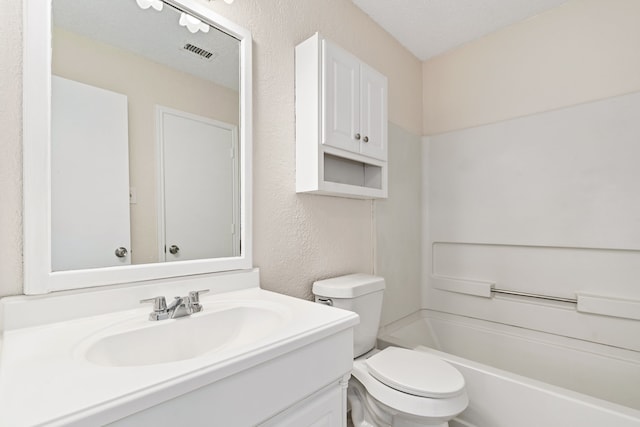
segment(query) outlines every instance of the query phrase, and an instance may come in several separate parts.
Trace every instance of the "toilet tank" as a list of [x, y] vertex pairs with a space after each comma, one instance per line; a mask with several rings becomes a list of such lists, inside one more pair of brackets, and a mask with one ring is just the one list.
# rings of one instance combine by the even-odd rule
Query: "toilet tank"
[[361, 322], [354, 328], [354, 357], [358, 357], [375, 347], [381, 312], [385, 282], [383, 277], [363, 274], [352, 274], [314, 282], [312, 289], [317, 302], [327, 304], [343, 309], [352, 311], [358, 314]]

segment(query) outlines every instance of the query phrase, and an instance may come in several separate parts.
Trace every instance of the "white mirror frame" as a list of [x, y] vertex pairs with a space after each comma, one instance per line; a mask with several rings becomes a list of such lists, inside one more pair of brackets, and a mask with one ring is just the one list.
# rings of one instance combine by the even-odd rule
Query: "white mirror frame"
[[24, 0], [23, 20], [23, 158], [24, 294], [42, 294], [56, 291], [135, 282], [215, 272], [248, 269], [252, 267], [252, 172], [252, 40], [250, 32], [207, 8], [194, 0], [163, 0], [186, 11], [239, 40], [240, 44], [240, 105], [241, 219], [242, 255], [237, 257], [146, 264], [79, 270], [52, 272], [51, 263], [51, 183], [50, 179], [51, 79], [51, 20], [52, 0]]

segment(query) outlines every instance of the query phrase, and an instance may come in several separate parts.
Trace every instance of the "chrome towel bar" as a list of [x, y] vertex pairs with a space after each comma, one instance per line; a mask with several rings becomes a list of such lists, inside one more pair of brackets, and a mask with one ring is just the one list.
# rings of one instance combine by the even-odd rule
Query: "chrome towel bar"
[[530, 293], [514, 291], [494, 288], [492, 288], [491, 291], [493, 293], [504, 294], [518, 296], [540, 299], [554, 301], [577, 304], [577, 298], [567, 298], [552, 296]]

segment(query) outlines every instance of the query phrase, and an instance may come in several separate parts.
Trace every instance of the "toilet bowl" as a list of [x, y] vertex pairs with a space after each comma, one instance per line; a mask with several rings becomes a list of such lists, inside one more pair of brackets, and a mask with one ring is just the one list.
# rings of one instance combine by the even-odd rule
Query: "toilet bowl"
[[427, 353], [394, 347], [389, 347], [383, 350], [355, 360], [348, 391], [348, 400], [351, 407], [351, 414], [354, 427], [386, 426], [401, 427], [436, 426], [448, 426], [448, 421], [463, 411], [468, 406], [468, 399], [464, 386], [464, 378], [453, 366]]
[[376, 335], [379, 326], [384, 278], [361, 274], [354, 274], [316, 282], [312, 285], [316, 301], [356, 312], [360, 317], [360, 323], [354, 330], [354, 365], [347, 392], [347, 397], [354, 427], [395, 427], [448, 426], [448, 421], [463, 411], [468, 405], [464, 379], [460, 372], [444, 361], [428, 353], [395, 347], [388, 347], [382, 350], [375, 349]]

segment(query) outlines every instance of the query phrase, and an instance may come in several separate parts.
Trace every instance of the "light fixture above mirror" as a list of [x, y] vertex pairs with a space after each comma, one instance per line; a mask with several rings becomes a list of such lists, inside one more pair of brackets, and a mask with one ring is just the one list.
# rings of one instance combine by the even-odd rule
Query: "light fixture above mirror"
[[[77, 86], [86, 86], [125, 95], [125, 130], [128, 116], [130, 141], [138, 138], [131, 128], [135, 108], [134, 95], [129, 95], [120, 87], [109, 87], [102, 78], [83, 79], [75, 70], [63, 71], [60, 65], [61, 57], [55, 52], [51, 54], [53, 37], [52, 2], [63, 1], [25, 2], [24, 61], [24, 251], [25, 294], [38, 294], [54, 291], [133, 282], [155, 279], [251, 268], [251, 86], [251, 36], [249, 32], [210, 10], [207, 6], [193, 0], [130, 0], [106, 1], [113, 8], [119, 1], [134, 5], [130, 15], [106, 22], [106, 27], [120, 21], [131, 21], [133, 15], [163, 15], [167, 9], [177, 12], [172, 24], [179, 28], [177, 17], [181, 12], [200, 21], [200, 31], [205, 27], [237, 40], [239, 68], [235, 79], [221, 76], [217, 84], [235, 89], [238, 97], [236, 118], [226, 119], [191, 109], [187, 104], [173, 105], [168, 101], [153, 101], [142, 113], [159, 123], [162, 118], [180, 116], [184, 122], [197, 119], [225, 132], [237, 140], [237, 148], [226, 151], [238, 157], [228, 172], [237, 177], [237, 189], [229, 192], [233, 204], [234, 220], [233, 231], [238, 237], [230, 252], [223, 252], [215, 258], [187, 257], [185, 247], [173, 242], [156, 242], [155, 228], [151, 228], [154, 236], [141, 234], [137, 241], [152, 241], [151, 247], [161, 258], [154, 261], [144, 257], [130, 265], [54, 268], [52, 213], [57, 200], [52, 174], [60, 170], [59, 164], [52, 166], [52, 158], [57, 153], [52, 148], [52, 122], [55, 126], [61, 114], [52, 114], [51, 100], [52, 88], [52, 61], [57, 73]], [[207, 70], [212, 62], [225, 60], [221, 53], [203, 47], [182, 34], [177, 41], [179, 45], [167, 60], [170, 67], [178, 62], [202, 64], [202, 71], [176, 70], [183, 75], [202, 73], [196, 78], [208, 80]], [[134, 204], [154, 199], [156, 191], [159, 202], [164, 199], [163, 186], [152, 184], [156, 179], [159, 183], [165, 178], [152, 178], [146, 189], [132, 188], [127, 191], [132, 214], [136, 216]], [[133, 162], [147, 162], [147, 168], [159, 170], [166, 166], [161, 163], [163, 146], [158, 144], [155, 155], [144, 155], [132, 145], [129, 150]], [[140, 249], [117, 245], [109, 250], [112, 256], [124, 258], [141, 254]], [[139, 131], [138, 135], [160, 135], [169, 131], [157, 123], [156, 128]], [[122, 80], [133, 73], [113, 66], [109, 72]], [[182, 80], [164, 76], [164, 83], [179, 91]], [[159, 50], [167, 45], [155, 38], [149, 50]], [[69, 246], [65, 253], [71, 256], [84, 251]], [[80, 67], [91, 66], [88, 56], [84, 61], [73, 61]], [[106, 0], [84, 0], [81, 5], [104, 3]], [[162, 54], [157, 52], [150, 60], [162, 64]], [[157, 77], [159, 73], [147, 71], [145, 81]], [[95, 16], [84, 20], [96, 30]], [[184, 88], [186, 98], [193, 97], [193, 89]], [[163, 206], [151, 204], [154, 210], [164, 211]], [[175, 262], [162, 262], [164, 252], [169, 254], [166, 260]], [[85, 105], [87, 110], [95, 109], [95, 105]], [[71, 164], [80, 163], [71, 155]], [[82, 21], [82, 16], [73, 16], [76, 21]], [[98, 222], [93, 227], [100, 228], [103, 224]], [[143, 224], [154, 225], [146, 219]], [[146, 13], [140, 9], [154, 9]]]
[[[162, 0], [136, 0], [137, 3], [140, 8], [144, 9], [148, 9], [149, 7], [153, 7], [155, 10], [160, 11], [162, 10], [164, 4]], [[223, 0], [228, 4], [232, 4], [235, 0]], [[209, 0], [209, 2], [213, 1], [214, 0]]]
[[[199, 31], [206, 33], [210, 30], [210, 26], [198, 18], [186, 12], [181, 12], [179, 20], [179, 24], [187, 28], [191, 33], [195, 33]], [[157, 11], [162, 11], [164, 4], [163, 0], [136, 0], [137, 5], [144, 10], [151, 8], [155, 9]], [[227, 4], [231, 4], [235, 0], [224, 0]]]
[[193, 16], [183, 12], [180, 15], [179, 24], [187, 28], [191, 33], [195, 33], [199, 31], [205, 33], [209, 33], [209, 25], [203, 22], [199, 19]]
[[138, 5], [141, 9], [147, 9], [151, 7], [157, 11], [162, 11], [164, 4], [162, 0], [136, 0], [136, 1]]

